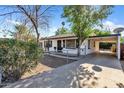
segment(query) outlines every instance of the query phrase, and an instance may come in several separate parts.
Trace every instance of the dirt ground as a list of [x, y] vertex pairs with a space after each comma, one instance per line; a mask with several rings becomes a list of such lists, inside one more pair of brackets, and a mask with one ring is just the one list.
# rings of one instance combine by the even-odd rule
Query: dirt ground
[[47, 55], [45, 55], [42, 59], [41, 57], [41, 62], [33, 69], [29, 72], [27, 72], [20, 78], [23, 79], [37, 74], [42, 73], [46, 71], [48, 71], [63, 65], [71, 63], [75, 61], [76, 60], [70, 60], [69, 58], [68, 63], [67, 63], [67, 59], [55, 57]]
[[47, 66], [52, 68], [56, 68], [60, 66], [74, 62], [76, 60], [73, 60], [69, 59], [67, 63], [67, 59], [63, 58], [54, 57], [54, 56], [45, 55], [43, 59], [42, 58], [41, 63]]

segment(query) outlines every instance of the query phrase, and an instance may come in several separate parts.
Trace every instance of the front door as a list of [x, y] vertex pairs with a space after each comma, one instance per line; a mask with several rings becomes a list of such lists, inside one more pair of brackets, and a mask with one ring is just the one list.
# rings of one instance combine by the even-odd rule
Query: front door
[[57, 43], [57, 50], [62, 50], [61, 44], [61, 40], [58, 40]]

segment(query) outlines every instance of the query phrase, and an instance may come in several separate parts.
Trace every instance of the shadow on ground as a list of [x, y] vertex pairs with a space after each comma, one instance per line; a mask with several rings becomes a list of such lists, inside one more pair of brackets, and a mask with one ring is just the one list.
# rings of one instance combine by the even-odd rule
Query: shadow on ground
[[[71, 85], [72, 88], [81, 88], [85, 87], [90, 88], [95, 87], [93, 86], [97, 85], [97, 81], [99, 78], [94, 75], [96, 74], [92, 71], [88, 70], [88, 67], [86, 67], [80, 66], [77, 70], [77, 72], [72, 81], [70, 85]], [[91, 67], [99, 72], [103, 70], [101, 68], [97, 66], [95, 66]]]

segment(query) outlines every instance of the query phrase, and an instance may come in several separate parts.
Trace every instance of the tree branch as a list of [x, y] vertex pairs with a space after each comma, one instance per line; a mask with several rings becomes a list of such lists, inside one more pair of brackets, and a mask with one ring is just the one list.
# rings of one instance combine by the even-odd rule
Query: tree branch
[[14, 12], [3, 13], [5, 14], [0, 14], [0, 16], [3, 16], [12, 14], [17, 13], [22, 13], [18, 11], [12, 11]]
[[46, 8], [39, 16], [43, 15], [46, 11], [52, 7], [54, 6], [50, 6]]

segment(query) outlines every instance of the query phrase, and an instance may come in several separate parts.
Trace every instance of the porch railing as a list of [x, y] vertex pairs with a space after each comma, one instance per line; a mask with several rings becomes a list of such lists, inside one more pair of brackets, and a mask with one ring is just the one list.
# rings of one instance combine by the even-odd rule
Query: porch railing
[[[50, 51], [44, 52], [50, 54], [57, 55], [61, 56], [66, 59], [67, 65], [69, 63], [69, 59], [73, 59], [71, 60], [75, 59], [75, 60], [80, 58], [76, 55], [78, 54], [74, 54], [70, 52], [74, 50], [58, 50], [56, 51]], [[84, 55], [86, 55], [86, 49], [84, 48], [82, 48], [79, 50], [84, 52]]]

